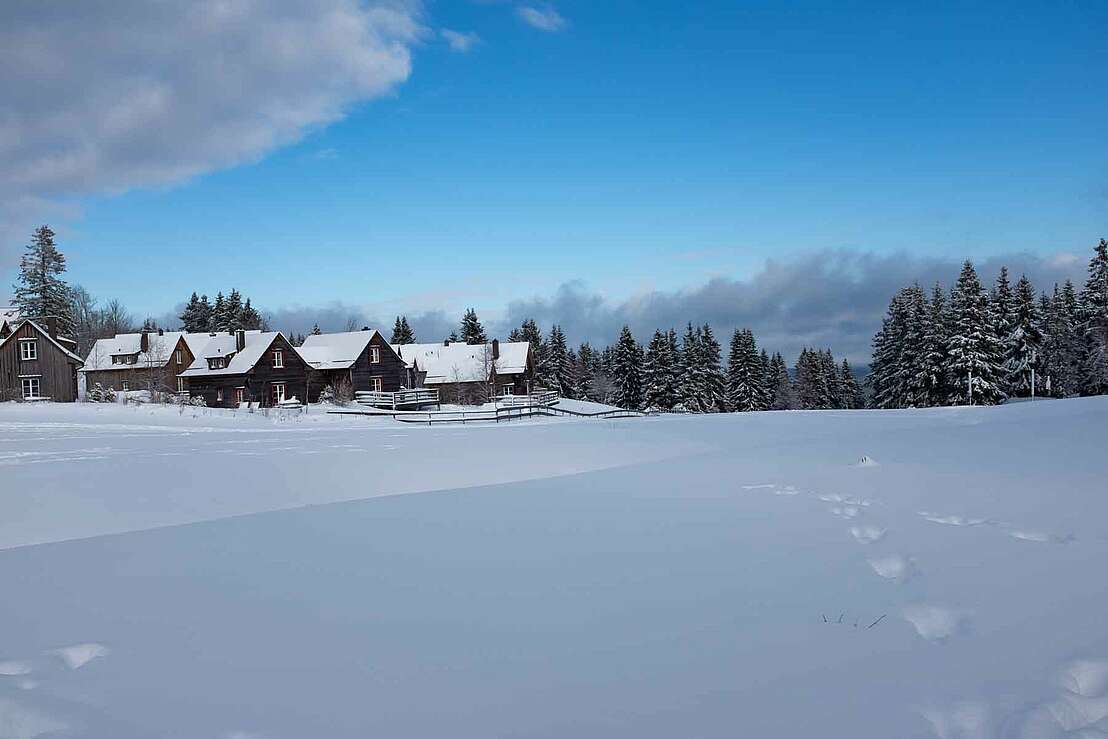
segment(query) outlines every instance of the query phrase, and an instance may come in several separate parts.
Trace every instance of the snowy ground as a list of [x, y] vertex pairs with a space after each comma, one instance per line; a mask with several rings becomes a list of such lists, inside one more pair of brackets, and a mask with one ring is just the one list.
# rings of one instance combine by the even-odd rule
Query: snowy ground
[[429, 428], [376, 419], [306, 416], [287, 418], [92, 406], [0, 406], [0, 737], [504, 737], [1108, 737], [1108, 505], [1107, 398], [971, 409], [889, 412], [800, 412]]

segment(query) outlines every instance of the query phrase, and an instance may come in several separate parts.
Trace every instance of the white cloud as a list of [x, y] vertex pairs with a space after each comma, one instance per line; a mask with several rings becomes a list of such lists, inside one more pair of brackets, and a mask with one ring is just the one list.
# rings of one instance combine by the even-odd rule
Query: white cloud
[[[297, 140], [310, 130], [341, 118], [351, 103], [387, 94], [410, 76], [412, 47], [424, 33], [419, 0], [277, 0], [262, 3], [245, 0], [151, 3], [140, 0], [90, 0], [78, 3], [42, 3], [35, 0], [8, 0], [0, 13], [0, 100], [5, 101], [0, 121], [0, 262], [9, 259], [35, 223], [55, 203], [71, 197], [177, 183], [203, 173], [257, 159], [277, 147]], [[44, 207], [27, 209], [28, 201]]]
[[539, 8], [532, 6], [519, 6], [516, 10], [517, 15], [527, 24], [537, 29], [548, 32], [556, 32], [564, 29], [568, 22], [554, 9], [550, 7]]
[[442, 38], [446, 40], [451, 50], [461, 53], [467, 53], [482, 40], [475, 32], [461, 32], [445, 28], [440, 31]]

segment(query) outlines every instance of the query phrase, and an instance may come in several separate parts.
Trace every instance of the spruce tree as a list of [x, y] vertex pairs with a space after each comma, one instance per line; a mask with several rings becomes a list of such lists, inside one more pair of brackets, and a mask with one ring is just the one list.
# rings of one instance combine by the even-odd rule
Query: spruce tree
[[1002, 346], [996, 334], [987, 298], [972, 263], [967, 259], [951, 295], [951, 332], [948, 342], [949, 366], [953, 402], [957, 404], [970, 404], [991, 405], [1002, 401], [1005, 397], [1000, 379], [1002, 352]]
[[318, 324], [319, 323], [315, 323], [310, 333], [312, 335], [321, 335], [322, 332]]
[[839, 407], [846, 409], [860, 409], [864, 407], [865, 403], [861, 388], [856, 381], [851, 367], [848, 361], [844, 358], [842, 363], [840, 377], [840, 396]]
[[872, 388], [874, 408], [897, 408], [904, 407], [909, 404], [908, 371], [905, 365], [908, 332], [911, 319], [911, 307], [914, 292], [910, 289], [901, 289], [892, 298], [886, 315], [882, 321], [882, 326], [873, 339], [873, 357], [869, 382]]
[[397, 316], [390, 343], [397, 345], [406, 345], [415, 343], [415, 336], [405, 316]]
[[625, 325], [622, 330], [614, 352], [613, 369], [613, 377], [616, 387], [616, 401], [618, 406], [625, 409], [637, 410], [643, 407], [643, 358], [641, 350], [630, 330], [629, 326]]
[[26, 252], [21, 259], [18, 284], [13, 287], [13, 303], [23, 317], [30, 318], [52, 317], [56, 319], [59, 330], [69, 334], [73, 329], [72, 307], [68, 285], [59, 276], [66, 271], [66, 260], [63, 254], [56, 248], [53, 231], [44, 224], [34, 231], [31, 241], [26, 247]]
[[706, 384], [704, 378], [702, 351], [700, 341], [700, 331], [694, 328], [691, 322], [687, 326], [680, 353], [680, 369], [678, 387], [678, 392], [680, 400], [679, 407], [690, 413], [699, 413], [704, 412], [707, 406], [705, 401], [706, 395]]
[[465, 313], [461, 322], [460, 329], [460, 337], [466, 344], [475, 345], [487, 343], [487, 337], [484, 329], [478, 318], [474, 308], [468, 308]]
[[948, 322], [945, 294], [940, 284], [936, 283], [933, 288], [931, 298], [927, 305], [927, 310], [921, 344], [919, 348], [918, 373], [915, 379], [915, 399], [917, 407], [935, 407], [945, 405], [950, 394], [947, 379], [947, 346], [949, 339], [947, 332]]
[[[1029, 397], [1031, 393], [1032, 370], [1038, 375], [1037, 384], [1042, 382], [1040, 362], [1043, 345], [1043, 337], [1041, 329], [1041, 319], [1034, 289], [1027, 277], [1023, 275], [1016, 285], [1013, 310], [1005, 343], [1005, 362], [1004, 366], [1009, 394], [1018, 397]], [[1042, 387], [1037, 387], [1035, 391], [1040, 392]]]
[[195, 332], [209, 332], [214, 330], [212, 323], [213, 307], [210, 302], [208, 297], [205, 293], [201, 297], [196, 310], [195, 325]]
[[246, 330], [260, 330], [264, 327], [265, 322], [260, 313], [252, 306], [251, 299], [247, 298], [240, 315], [239, 328]]
[[669, 343], [667, 335], [659, 330], [656, 330], [646, 350], [644, 361], [644, 386], [646, 408], [669, 410], [673, 407], [674, 394], [671, 384], [674, 375]]
[[769, 409], [774, 410], [788, 410], [796, 407], [794, 396], [793, 385], [789, 376], [787, 366], [780, 353], [775, 353], [770, 361], [772, 381]]
[[707, 323], [702, 326], [700, 341], [705, 393], [705, 412], [727, 412], [729, 405], [727, 399], [727, 380], [721, 365], [721, 347], [710, 327]]
[[1083, 338], [1081, 365], [1082, 395], [1094, 395], [1108, 392], [1108, 241], [1101, 239], [1088, 266], [1088, 276], [1079, 301], [1079, 317]]
[[583, 342], [579, 347], [577, 354], [577, 366], [575, 374], [575, 397], [585, 400], [594, 400], [595, 354], [589, 342]]
[[230, 321], [227, 311], [227, 303], [221, 291], [219, 292], [212, 307], [209, 326], [211, 331], [216, 332], [221, 332], [229, 330]]
[[181, 324], [182, 330], [186, 332], [200, 332], [207, 331], [207, 324], [206, 317], [202, 317], [200, 302], [197, 293], [193, 292], [188, 302], [179, 317]]
[[549, 340], [546, 347], [546, 372], [551, 384], [547, 386], [557, 391], [563, 397], [572, 398], [574, 392], [572, 384], [572, 370], [565, 336], [559, 325], [555, 325], [551, 328]]
[[764, 373], [753, 335], [749, 329], [735, 329], [731, 340], [728, 361], [728, 400], [731, 410], [745, 412], [765, 409], [765, 400]]
[[242, 328], [242, 315], [243, 307], [241, 295], [237, 289], [232, 289], [226, 301], [225, 311], [226, 319], [226, 331], [234, 330]]

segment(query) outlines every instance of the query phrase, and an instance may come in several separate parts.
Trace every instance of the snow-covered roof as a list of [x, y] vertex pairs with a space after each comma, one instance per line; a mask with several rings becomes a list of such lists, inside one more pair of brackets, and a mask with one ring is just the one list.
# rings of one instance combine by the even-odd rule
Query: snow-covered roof
[[[282, 335], [280, 332], [247, 331], [245, 335], [245, 347], [240, 351], [235, 352], [235, 335], [227, 333], [216, 334], [195, 360], [181, 375], [186, 376], [234, 375], [247, 373], [255, 366], [275, 340]], [[210, 369], [208, 359], [231, 356], [225, 367], [218, 369]]]
[[[492, 344], [471, 345], [460, 342], [449, 343], [392, 345], [408, 366], [427, 373], [423, 383], [430, 385], [458, 382], [484, 382], [487, 378], [488, 365], [492, 362]], [[529, 346], [528, 342], [500, 342], [499, 347], [499, 357], [495, 363], [496, 373], [500, 375], [519, 374], [526, 371]]]
[[312, 335], [307, 336], [298, 351], [302, 358], [316, 370], [346, 369], [352, 366], [378, 331], [372, 330]]
[[81, 358], [64, 346], [54, 337], [50, 336], [49, 332], [41, 325], [35, 321], [28, 319], [24, 319], [17, 322], [10, 322], [9, 326], [12, 332], [4, 339], [0, 341], [0, 348], [9, 341], [15, 340], [16, 332], [25, 324], [30, 324], [35, 327], [42, 336], [53, 344], [62, 352], [79, 363], [84, 362]]
[[[194, 357], [203, 357], [207, 347], [215, 342], [225, 343], [228, 339], [233, 350], [234, 344], [234, 336], [225, 332], [216, 333], [198, 332], [166, 332], [148, 332], [148, 352], [141, 352], [141, 333], [118, 334], [114, 337], [96, 340], [86, 360], [84, 371], [119, 369], [121, 365], [113, 365], [111, 356], [139, 354], [137, 360], [132, 366], [142, 367], [163, 366], [171, 360], [172, 354], [180, 339], [184, 338], [186, 344]], [[247, 335], [261, 333], [258, 331], [248, 331]]]
[[20, 318], [20, 309], [14, 306], [0, 306], [0, 325], [6, 322], [9, 323], [13, 323]]

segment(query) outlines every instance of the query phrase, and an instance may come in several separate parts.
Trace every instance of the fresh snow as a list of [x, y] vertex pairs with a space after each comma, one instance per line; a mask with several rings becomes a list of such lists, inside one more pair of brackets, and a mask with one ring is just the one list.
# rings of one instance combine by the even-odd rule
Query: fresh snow
[[426, 427], [378, 418], [113, 405], [0, 405], [0, 585], [0, 737], [339, 737], [384, 736], [675, 737], [875, 737], [963, 739], [1052, 739], [1108, 736], [1108, 609], [1104, 431], [1108, 426], [1108, 397], [997, 406], [909, 411], [786, 412]]

